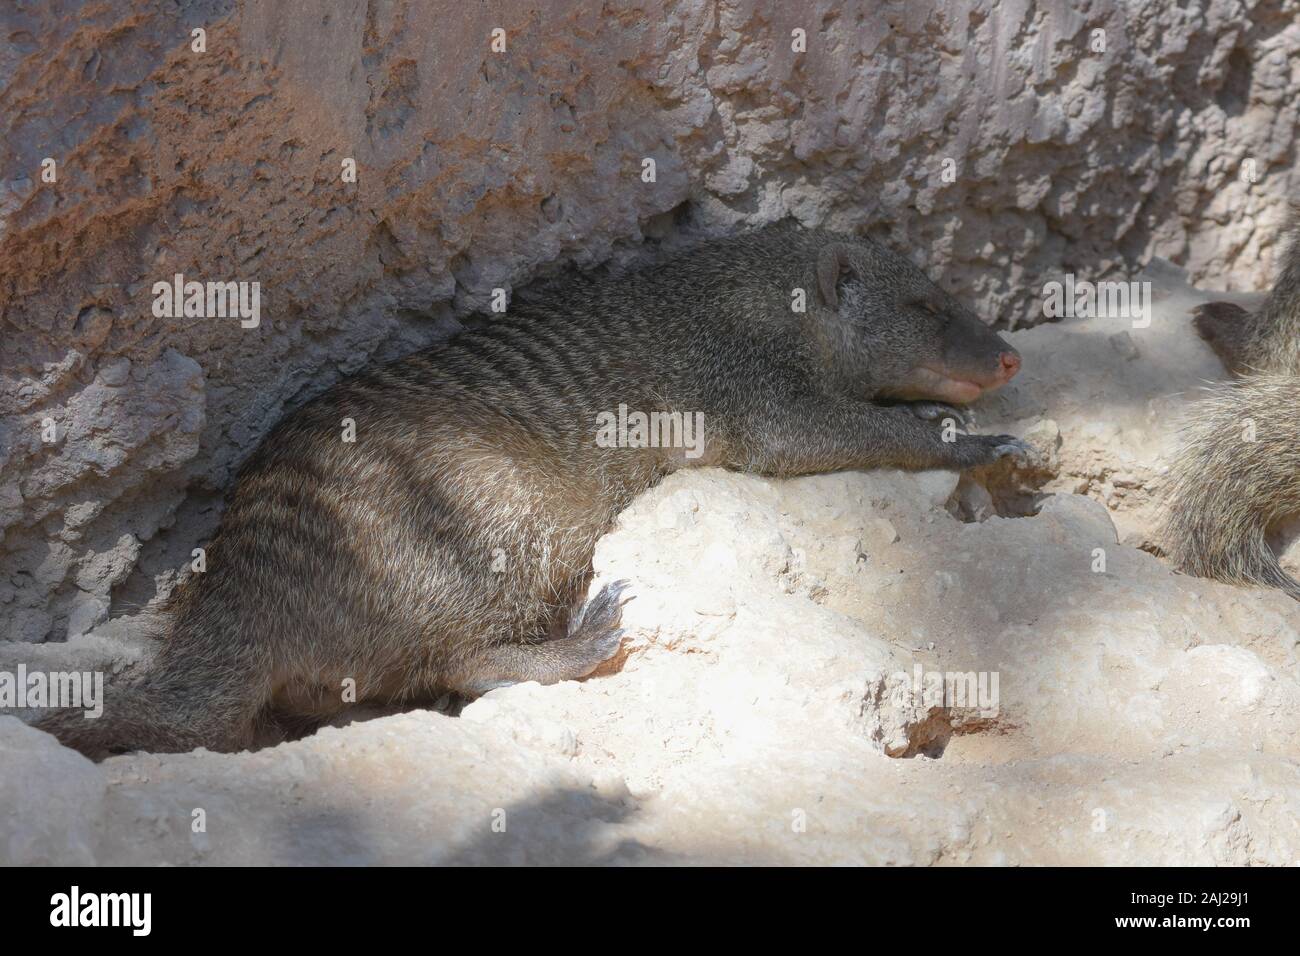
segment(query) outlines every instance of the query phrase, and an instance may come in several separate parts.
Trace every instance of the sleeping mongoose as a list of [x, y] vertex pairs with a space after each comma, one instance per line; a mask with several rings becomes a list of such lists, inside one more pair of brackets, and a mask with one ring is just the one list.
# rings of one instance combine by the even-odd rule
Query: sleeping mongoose
[[[269, 714], [319, 721], [346, 707], [340, 688], [351, 681], [357, 702], [413, 702], [451, 691], [471, 696], [518, 681], [549, 683], [585, 676], [619, 650], [622, 582], [604, 587], [584, 604], [595, 541], [634, 497], [679, 467], [716, 466], [778, 477], [874, 467], [966, 469], [1025, 450], [1015, 438], [955, 433], [934, 420], [1010, 380], [1021, 364], [1014, 349], [907, 259], [867, 240], [779, 224], [737, 237], [711, 241], [659, 265], [616, 277], [571, 279], [499, 315], [475, 317], [451, 340], [339, 383], [281, 420], [243, 466], [201, 572], [191, 575], [168, 601], [165, 638], [153, 667], [137, 682], [109, 688], [104, 716], [85, 720], [80, 711], [54, 711], [37, 724], [94, 758], [128, 750], [240, 749]], [[640, 413], [666, 424], [667, 440], [649, 440], [642, 430], [609, 428]]]

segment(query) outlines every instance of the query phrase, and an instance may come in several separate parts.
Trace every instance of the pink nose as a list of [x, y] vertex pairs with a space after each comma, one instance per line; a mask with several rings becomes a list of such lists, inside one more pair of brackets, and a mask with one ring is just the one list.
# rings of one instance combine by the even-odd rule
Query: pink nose
[[1016, 375], [1021, 366], [1021, 359], [1018, 353], [1012, 351], [1002, 352], [1000, 359], [1003, 380], [1009, 380]]

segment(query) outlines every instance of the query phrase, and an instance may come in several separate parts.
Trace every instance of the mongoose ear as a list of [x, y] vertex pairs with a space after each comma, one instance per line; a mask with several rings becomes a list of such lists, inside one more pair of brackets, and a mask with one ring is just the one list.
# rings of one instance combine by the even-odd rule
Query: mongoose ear
[[842, 243], [831, 243], [821, 249], [818, 255], [816, 271], [818, 284], [822, 299], [827, 306], [833, 309], [838, 308], [838, 297], [837, 286], [841, 272], [850, 268], [850, 262], [848, 256], [848, 247]]

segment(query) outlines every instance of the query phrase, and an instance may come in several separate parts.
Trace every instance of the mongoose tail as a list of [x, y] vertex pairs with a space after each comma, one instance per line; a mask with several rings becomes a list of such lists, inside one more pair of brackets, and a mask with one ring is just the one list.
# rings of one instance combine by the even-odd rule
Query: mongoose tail
[[241, 750], [252, 736], [259, 712], [268, 696], [265, 673], [248, 664], [241, 666], [238, 661], [191, 657], [175, 662], [167, 652], [140, 681], [111, 683], [106, 690], [102, 715], [90, 719], [82, 709], [60, 708], [38, 719], [33, 726], [54, 735], [65, 745], [94, 760], [138, 750], [154, 752], [180, 752], [202, 747], [217, 751]]

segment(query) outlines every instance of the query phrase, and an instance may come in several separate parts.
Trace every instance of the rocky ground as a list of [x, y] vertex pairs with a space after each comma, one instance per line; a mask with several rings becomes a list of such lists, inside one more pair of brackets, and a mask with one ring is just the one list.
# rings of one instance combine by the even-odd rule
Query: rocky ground
[[[1160, 294], [1149, 328], [1118, 319], [1068, 320], [1011, 334], [1026, 363], [1015, 384], [977, 410], [979, 428], [1028, 435], [1039, 453], [1033, 465], [964, 478], [948, 473], [848, 473], [777, 482], [713, 470], [677, 474], [635, 502], [596, 550], [597, 580], [631, 579], [626, 652], [606, 674], [546, 688], [531, 684], [494, 691], [454, 716], [422, 711], [364, 720], [248, 754], [123, 755], [96, 766], [12, 717], [0, 717], [0, 863], [494, 863], [1292, 864], [1300, 860], [1300, 606], [1283, 596], [1174, 575], [1144, 545], [1180, 414], [1200, 383], [1223, 376], [1216, 358], [1190, 331], [1185, 310], [1200, 298], [1170, 266], [1151, 273]], [[0, 664], [99, 664], [128, 672], [143, 653], [130, 647], [131, 621], [107, 624], [67, 644], [0, 644]], [[914, 692], [937, 674], [972, 674], [986, 694], [946, 708]]]

